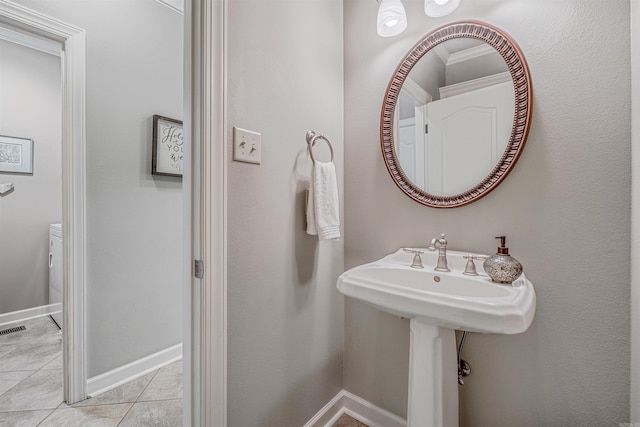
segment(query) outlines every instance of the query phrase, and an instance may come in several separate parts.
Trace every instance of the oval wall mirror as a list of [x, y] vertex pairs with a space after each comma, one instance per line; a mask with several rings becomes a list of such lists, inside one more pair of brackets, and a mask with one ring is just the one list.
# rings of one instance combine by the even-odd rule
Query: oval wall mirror
[[412, 199], [427, 206], [439, 208], [458, 207], [475, 201], [489, 193], [504, 179], [514, 166], [525, 144], [529, 128], [532, 109], [532, 87], [528, 68], [524, 56], [514, 40], [500, 29], [479, 21], [462, 21], [445, 25], [429, 33], [412, 48], [396, 68], [386, 91], [381, 118], [381, 138], [383, 158], [390, 174], [400, 189]]

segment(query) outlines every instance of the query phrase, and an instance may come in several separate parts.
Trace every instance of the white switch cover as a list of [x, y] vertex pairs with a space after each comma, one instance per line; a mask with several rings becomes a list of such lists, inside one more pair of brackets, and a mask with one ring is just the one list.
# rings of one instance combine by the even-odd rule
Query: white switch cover
[[8, 192], [14, 188], [14, 187], [13, 183], [9, 182], [5, 182], [7, 183], [0, 183], [0, 194], [4, 194]]
[[234, 145], [233, 160], [243, 162], [257, 164], [261, 164], [261, 134], [256, 132], [255, 132], [235, 127], [233, 129], [233, 139]]

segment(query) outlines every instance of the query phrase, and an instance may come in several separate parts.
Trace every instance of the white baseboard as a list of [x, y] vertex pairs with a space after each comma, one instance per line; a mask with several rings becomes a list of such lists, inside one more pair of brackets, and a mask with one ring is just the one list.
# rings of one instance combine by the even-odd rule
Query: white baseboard
[[87, 384], [87, 394], [92, 397], [105, 392], [132, 380], [147, 374], [159, 368], [182, 358], [182, 344], [178, 344], [164, 350], [140, 359], [107, 372], [88, 379]]
[[35, 318], [44, 316], [61, 311], [61, 303], [56, 303], [12, 312], [0, 314], [0, 326], [7, 324], [29, 320]]
[[365, 400], [345, 390], [342, 390], [310, 420], [306, 423], [304, 427], [331, 427], [344, 413], [363, 423], [371, 427], [406, 427], [408, 423], [404, 419]]
[[345, 391], [342, 390], [330, 401], [313, 417], [303, 426], [306, 427], [320, 427], [331, 426], [338, 420], [341, 415], [345, 413], [344, 408], [344, 395]]

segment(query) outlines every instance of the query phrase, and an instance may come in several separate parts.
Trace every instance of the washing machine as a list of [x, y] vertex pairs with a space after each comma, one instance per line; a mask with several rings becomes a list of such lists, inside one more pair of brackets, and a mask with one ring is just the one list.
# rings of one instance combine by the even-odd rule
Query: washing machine
[[[62, 303], [63, 273], [63, 262], [62, 229], [61, 224], [50, 224], [49, 231], [49, 304]], [[61, 329], [63, 325], [62, 320], [62, 311], [57, 312], [50, 315]]]

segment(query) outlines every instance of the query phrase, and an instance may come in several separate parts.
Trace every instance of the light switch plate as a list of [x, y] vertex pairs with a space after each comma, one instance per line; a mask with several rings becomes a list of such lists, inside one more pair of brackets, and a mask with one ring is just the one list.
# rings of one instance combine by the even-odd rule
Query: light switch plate
[[0, 183], [0, 194], [4, 194], [7, 193], [13, 189], [14, 187], [13, 183], [9, 182], [5, 182], [7, 183]]
[[256, 132], [255, 132], [235, 127], [233, 129], [233, 141], [234, 147], [233, 156], [233, 160], [243, 162], [257, 164], [261, 164], [261, 134]]

